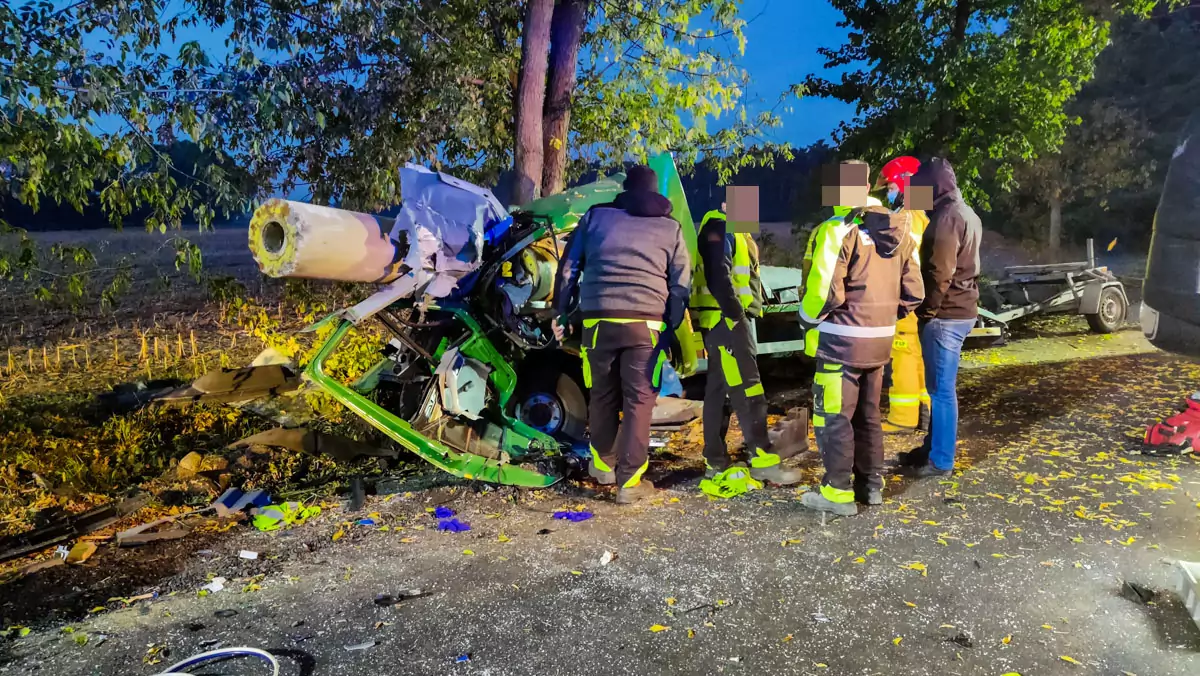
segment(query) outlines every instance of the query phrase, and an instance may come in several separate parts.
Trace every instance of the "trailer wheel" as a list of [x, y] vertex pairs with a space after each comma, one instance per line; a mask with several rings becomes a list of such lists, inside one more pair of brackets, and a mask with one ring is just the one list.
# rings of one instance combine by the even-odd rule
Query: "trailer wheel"
[[515, 398], [517, 403], [515, 412], [518, 419], [540, 431], [564, 441], [577, 441], [586, 438], [588, 408], [586, 396], [580, 384], [567, 373], [556, 369], [549, 369], [544, 372], [526, 372], [523, 376], [527, 378], [527, 382], [519, 383]]
[[1097, 313], [1085, 315], [1093, 332], [1107, 334], [1117, 331], [1124, 322], [1127, 314], [1127, 303], [1120, 289], [1115, 286], [1111, 286], [1101, 291]]

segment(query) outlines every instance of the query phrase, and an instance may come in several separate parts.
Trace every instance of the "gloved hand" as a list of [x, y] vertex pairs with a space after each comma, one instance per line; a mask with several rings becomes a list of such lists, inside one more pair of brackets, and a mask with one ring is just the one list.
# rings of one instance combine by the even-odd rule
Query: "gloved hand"
[[573, 333], [573, 327], [567, 323], [565, 317], [558, 317], [552, 321], [552, 330], [555, 337], [559, 342], [563, 341], [564, 337]]

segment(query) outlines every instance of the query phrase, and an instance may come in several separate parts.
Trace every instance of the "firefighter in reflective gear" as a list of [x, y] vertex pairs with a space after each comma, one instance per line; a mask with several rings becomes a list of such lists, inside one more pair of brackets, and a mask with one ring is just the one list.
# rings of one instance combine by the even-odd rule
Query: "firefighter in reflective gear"
[[[891, 383], [888, 393], [889, 406], [887, 419], [883, 422], [883, 431], [889, 434], [928, 430], [930, 402], [926, 388], [924, 365], [915, 314], [911, 314], [898, 322], [891, 355]], [[889, 208], [898, 212], [904, 208], [904, 197], [910, 178], [920, 167], [920, 161], [910, 156], [901, 156], [890, 161], [882, 167], [877, 185], [880, 189], [886, 185]], [[924, 211], [914, 210], [911, 233], [919, 252], [922, 235], [929, 221]]]
[[813, 424], [825, 471], [820, 489], [803, 494], [802, 503], [809, 508], [845, 515], [857, 514], [856, 499], [871, 505], [882, 503], [883, 446], [879, 404], [884, 366], [888, 363], [897, 319], [907, 316], [920, 304], [924, 294], [914, 243], [909, 232], [913, 218], [911, 211], [894, 214], [879, 205], [850, 210], [836, 209], [839, 215], [822, 223], [813, 234], [804, 294], [801, 300], [800, 323], [806, 330], [806, 352], [817, 360], [814, 388]]
[[703, 217], [698, 235], [699, 260], [693, 272], [692, 296], [689, 306], [697, 313], [701, 328], [705, 333], [705, 346], [708, 358], [708, 370], [703, 412], [704, 450], [707, 477], [711, 478], [731, 465], [725, 440], [730, 418], [729, 402], [738, 416], [753, 479], [784, 485], [796, 483], [802, 477], [797, 470], [783, 467], [780, 462], [802, 449], [775, 447], [768, 436], [766, 399], [757, 364], [756, 348], [751, 321], [762, 314], [763, 298], [757, 246], [748, 232], [728, 232], [723, 203], [722, 209], [710, 211]]

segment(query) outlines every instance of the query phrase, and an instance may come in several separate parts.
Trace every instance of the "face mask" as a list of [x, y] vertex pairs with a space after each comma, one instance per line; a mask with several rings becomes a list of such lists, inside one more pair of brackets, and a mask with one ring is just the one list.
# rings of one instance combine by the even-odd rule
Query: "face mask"
[[899, 195], [899, 189], [888, 189], [887, 195], [888, 203], [894, 205]]

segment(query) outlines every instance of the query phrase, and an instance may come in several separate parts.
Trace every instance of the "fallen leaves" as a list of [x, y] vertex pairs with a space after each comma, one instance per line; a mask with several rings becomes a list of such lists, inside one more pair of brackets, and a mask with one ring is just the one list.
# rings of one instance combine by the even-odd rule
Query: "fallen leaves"
[[1060, 660], [1075, 665], [1081, 665], [1081, 663], [1073, 657], [1065, 655], [1060, 656]]
[[653, 633], [658, 633], [670, 630], [671, 627], [659, 624], [653, 624], [648, 630]]
[[899, 646], [903, 639], [903, 637], [898, 636], [893, 639], [893, 644]]
[[1010, 634], [1001, 639], [1002, 644], [1007, 645], [1011, 643], [1012, 639], [1012, 635]]
[[464, 549], [462, 553], [465, 556], [472, 556], [476, 553], [472, 550], [468, 549]]
[[902, 569], [919, 571], [923, 577], [927, 577], [928, 571], [927, 567], [924, 563], [917, 561], [919, 562], [910, 562], [900, 566]]

